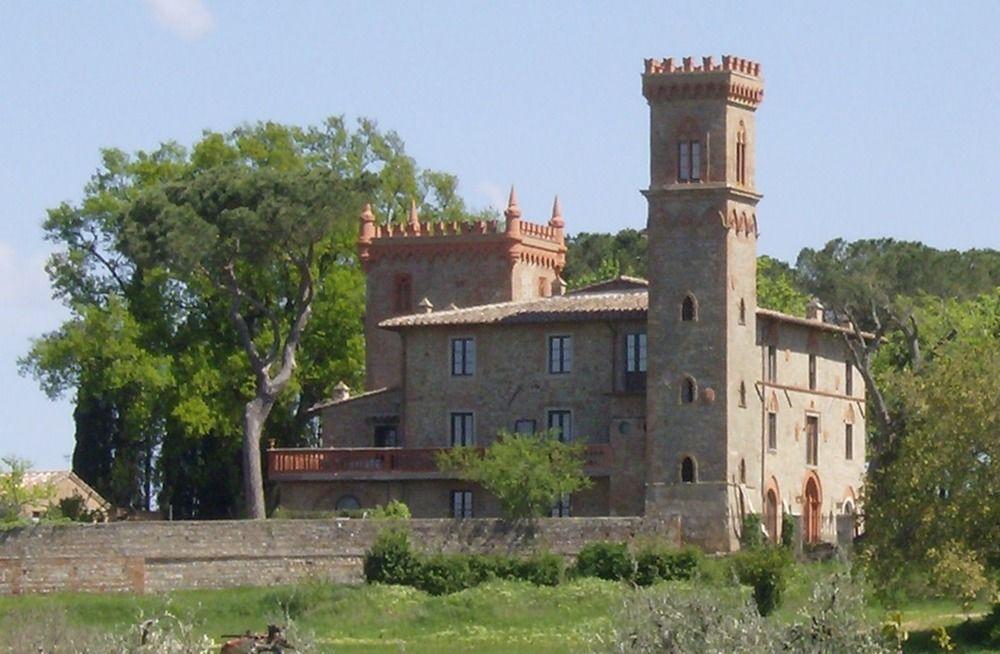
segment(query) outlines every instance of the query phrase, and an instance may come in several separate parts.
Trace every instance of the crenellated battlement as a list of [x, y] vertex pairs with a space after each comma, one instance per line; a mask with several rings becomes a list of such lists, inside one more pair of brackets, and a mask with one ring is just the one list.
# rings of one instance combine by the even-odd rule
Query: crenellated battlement
[[692, 57], [684, 57], [677, 66], [672, 58], [656, 59], [646, 59], [643, 80], [643, 94], [648, 100], [658, 102], [684, 100], [723, 99], [750, 108], [756, 108], [763, 99], [764, 90], [760, 64], [749, 60], [727, 55], [722, 58], [722, 62], [717, 65], [711, 56], [701, 58], [701, 65], [696, 65]]
[[754, 77], [761, 77], [761, 65], [756, 62], [726, 54], [720, 64], [715, 64], [713, 56], [701, 57], [701, 65], [694, 65], [694, 57], [683, 57], [679, 65], [675, 65], [673, 58], [655, 59], [657, 58], [645, 59], [645, 74], [650, 75], [719, 72], [735, 72]]
[[411, 204], [410, 214], [407, 222], [378, 224], [370, 206], [366, 206], [360, 217], [358, 248], [361, 261], [367, 264], [376, 258], [397, 252], [411, 254], [415, 247], [433, 253], [494, 250], [507, 252], [510, 259], [543, 260], [560, 271], [566, 255], [564, 225], [558, 198], [553, 207], [553, 214], [547, 225], [522, 220], [515, 193], [513, 189], [504, 213], [505, 221], [450, 222], [432, 221], [421, 221], [415, 204]]

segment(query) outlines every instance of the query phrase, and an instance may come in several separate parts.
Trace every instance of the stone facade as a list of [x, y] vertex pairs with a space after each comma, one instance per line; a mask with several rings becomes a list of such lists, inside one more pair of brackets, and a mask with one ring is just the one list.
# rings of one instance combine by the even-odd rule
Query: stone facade
[[[647, 190], [648, 280], [620, 278], [565, 294], [561, 282], [564, 225], [558, 202], [546, 227], [523, 222], [513, 191], [503, 226], [433, 227], [412, 216], [408, 228], [375, 227], [370, 211], [362, 215], [359, 250], [368, 272], [368, 388], [389, 388], [331, 402], [324, 408], [324, 451], [317, 463], [289, 464], [273, 475], [286, 505], [309, 509], [338, 507], [345, 498], [364, 506], [402, 498], [419, 517], [449, 515], [452, 492], [464, 489], [459, 481], [433, 470], [431, 448], [490, 444], [500, 430], [527, 431], [562, 425], [566, 437], [588, 443], [597, 458], [587, 467], [595, 485], [568, 502], [572, 515], [641, 515], [678, 524], [684, 539], [721, 552], [737, 547], [744, 515], [762, 512], [770, 536], [778, 538], [783, 514], [801, 519], [807, 541], [834, 540], [855, 512], [864, 472], [864, 384], [850, 368], [844, 342], [845, 327], [825, 322], [821, 307], [811, 306], [809, 317], [788, 316], [756, 307], [757, 191], [754, 181], [755, 111], [764, 96], [759, 64], [727, 56], [721, 62], [648, 60], [642, 88], [650, 107], [650, 180]], [[475, 516], [496, 516], [495, 502], [471, 487]], [[406, 312], [388, 310], [399, 295], [399, 279], [410, 299], [427, 298]], [[343, 451], [384, 446], [387, 423], [395, 425], [391, 451]]]

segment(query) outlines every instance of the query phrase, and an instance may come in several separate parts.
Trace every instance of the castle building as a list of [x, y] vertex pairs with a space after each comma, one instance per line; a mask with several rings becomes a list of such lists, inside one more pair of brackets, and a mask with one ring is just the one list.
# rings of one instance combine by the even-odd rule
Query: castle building
[[865, 388], [845, 346], [846, 326], [826, 321], [822, 306], [812, 302], [806, 316], [793, 316], [757, 307], [756, 282], [759, 195], [755, 183], [755, 113], [764, 95], [759, 64], [727, 55], [720, 63], [647, 59], [641, 87], [650, 107], [650, 178], [647, 190], [648, 278], [623, 277], [567, 292], [559, 275], [565, 263], [564, 222], [557, 198], [547, 225], [524, 220], [513, 189], [502, 223], [450, 224], [421, 221], [414, 208], [405, 225], [378, 224], [368, 207], [361, 215], [357, 250], [367, 275], [366, 388], [354, 394], [342, 383], [322, 409], [323, 449], [270, 449], [267, 470], [280, 504], [293, 509], [352, 509], [403, 500], [415, 517], [484, 517], [497, 515], [500, 507], [485, 491], [436, 469], [435, 453], [444, 447], [487, 447], [501, 430], [525, 433], [554, 428], [564, 440], [584, 441], [591, 487], [553, 506], [553, 516], [644, 515], [675, 523], [683, 540], [721, 551], [735, 549], [745, 514], [760, 513], [769, 537], [779, 540], [783, 520], [795, 520], [806, 543], [850, 538], [865, 468]]

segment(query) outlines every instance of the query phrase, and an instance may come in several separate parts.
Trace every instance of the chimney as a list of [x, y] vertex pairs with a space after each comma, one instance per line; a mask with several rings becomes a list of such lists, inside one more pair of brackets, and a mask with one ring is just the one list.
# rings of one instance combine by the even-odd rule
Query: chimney
[[425, 297], [418, 303], [418, 307], [421, 313], [427, 314], [431, 313], [435, 309], [433, 305], [427, 297]]
[[335, 402], [342, 402], [350, 398], [350, 389], [342, 379], [333, 389], [333, 391], [331, 399]]
[[813, 298], [807, 306], [806, 313], [806, 318], [814, 321], [823, 322], [824, 320], [825, 307], [823, 305], [817, 298]]

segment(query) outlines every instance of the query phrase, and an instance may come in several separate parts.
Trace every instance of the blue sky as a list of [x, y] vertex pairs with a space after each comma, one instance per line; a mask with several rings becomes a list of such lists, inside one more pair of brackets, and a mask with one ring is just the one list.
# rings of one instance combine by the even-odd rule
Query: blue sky
[[758, 113], [757, 182], [764, 196], [759, 213], [762, 252], [792, 261], [803, 246], [820, 246], [831, 238], [891, 237], [920, 240], [940, 248], [1000, 247], [1000, 227], [991, 203], [1000, 161], [1000, 3], [814, 2], [493, 3], [463, 2], [221, 2], [210, 0], [137, 0], [96, 3], [0, 3], [0, 325], [0, 454], [18, 454], [42, 468], [66, 467], [73, 446], [72, 397], [50, 403], [32, 380], [18, 377], [14, 361], [28, 349], [30, 338], [57, 327], [67, 312], [51, 298], [42, 266], [50, 250], [39, 229], [47, 208], [78, 198], [97, 165], [99, 148], [150, 149], [164, 139], [192, 143], [206, 127], [221, 130], [259, 119], [311, 125], [332, 114], [370, 117], [399, 133], [420, 165], [455, 172], [471, 206], [500, 205], [514, 182], [527, 219], [546, 219], [554, 193], [560, 194], [569, 231], [609, 231], [645, 223], [644, 203], [638, 191], [647, 181], [647, 116], [639, 85], [643, 57], [734, 54], [763, 63], [766, 97]]

